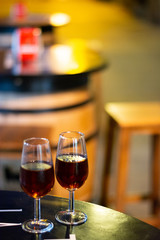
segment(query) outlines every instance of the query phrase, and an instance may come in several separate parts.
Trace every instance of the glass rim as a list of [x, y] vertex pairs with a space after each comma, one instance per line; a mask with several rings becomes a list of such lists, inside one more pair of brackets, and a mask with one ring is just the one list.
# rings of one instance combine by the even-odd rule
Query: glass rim
[[68, 138], [73, 139], [77, 137], [70, 136], [66, 137], [68, 136], [63, 136], [68, 133], [73, 133], [79, 135], [79, 138], [85, 137], [84, 133], [83, 133], [79, 131], [64, 131], [60, 133], [59, 136], [61, 136], [63, 138]]
[[[23, 143], [24, 141], [24, 145], [25, 144], [34, 146], [41, 145], [49, 144], [49, 140], [47, 138], [39, 137], [30, 137], [32, 138], [28, 138], [24, 139]], [[36, 144], [34, 143], [32, 143], [32, 140], [43, 140], [44, 142]], [[31, 142], [29, 142], [30, 140]]]

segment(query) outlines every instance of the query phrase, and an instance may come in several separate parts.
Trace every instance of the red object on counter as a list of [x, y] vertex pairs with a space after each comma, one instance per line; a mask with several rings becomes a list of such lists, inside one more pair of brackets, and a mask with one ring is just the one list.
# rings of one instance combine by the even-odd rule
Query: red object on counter
[[39, 55], [40, 49], [40, 42], [41, 30], [38, 28], [20, 28], [16, 30], [13, 35], [12, 47], [12, 51], [17, 60], [20, 61], [24, 62], [25, 61], [32, 61], [37, 59]]

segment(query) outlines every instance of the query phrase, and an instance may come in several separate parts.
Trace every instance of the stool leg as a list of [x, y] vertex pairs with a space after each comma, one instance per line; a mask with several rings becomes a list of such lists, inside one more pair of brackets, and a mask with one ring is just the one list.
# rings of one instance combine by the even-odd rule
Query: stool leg
[[117, 187], [116, 206], [116, 210], [123, 212], [124, 210], [125, 202], [126, 198], [125, 194], [126, 190], [128, 176], [129, 158], [129, 152], [130, 138], [130, 134], [129, 130], [125, 128], [121, 128], [120, 130], [119, 143], [120, 143], [119, 148], [119, 153], [118, 166]]
[[159, 190], [160, 174], [160, 135], [154, 135], [153, 138], [153, 156], [152, 173], [152, 183], [153, 201], [153, 214], [158, 214], [159, 208], [159, 194], [160, 188]]
[[102, 188], [101, 201], [101, 205], [107, 206], [108, 204], [108, 200], [109, 184], [110, 178], [111, 172], [110, 174], [111, 166], [112, 153], [113, 143], [113, 139], [115, 124], [114, 120], [110, 117], [109, 116], [109, 120], [108, 129], [106, 129], [106, 140], [105, 157], [104, 169], [103, 176]]

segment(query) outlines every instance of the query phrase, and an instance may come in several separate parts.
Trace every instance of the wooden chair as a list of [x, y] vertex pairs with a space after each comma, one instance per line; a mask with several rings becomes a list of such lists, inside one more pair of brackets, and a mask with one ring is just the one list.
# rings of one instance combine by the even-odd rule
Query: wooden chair
[[113, 133], [116, 127], [119, 131], [119, 142], [118, 163], [118, 167], [117, 186], [115, 200], [114, 198], [115, 209], [119, 211], [124, 212], [125, 208], [127, 202], [144, 200], [144, 196], [135, 195], [131, 196], [127, 196], [126, 190], [129, 171], [129, 159], [130, 143], [131, 135], [136, 133], [145, 134], [150, 134], [153, 140], [153, 148], [151, 170], [151, 175], [152, 193], [146, 197], [152, 200], [153, 206], [152, 210], [155, 217], [151, 219], [145, 219], [144, 221], [154, 225], [160, 225], [160, 218], [158, 218], [159, 210], [159, 195], [160, 191], [159, 187], [160, 175], [159, 167], [160, 159], [160, 102], [150, 102], [142, 103], [136, 102], [138, 103], [110, 103], [105, 105], [105, 111], [109, 119], [109, 125], [107, 131], [107, 145], [106, 147], [107, 149], [105, 163], [104, 179], [102, 193], [102, 204], [107, 205], [109, 200], [107, 197], [109, 182], [110, 174], [111, 158], [111, 154], [113, 146]]

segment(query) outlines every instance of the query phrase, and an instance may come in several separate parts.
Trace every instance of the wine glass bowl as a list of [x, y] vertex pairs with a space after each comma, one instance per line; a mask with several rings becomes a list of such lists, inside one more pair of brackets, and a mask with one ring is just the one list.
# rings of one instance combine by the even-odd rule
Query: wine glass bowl
[[75, 190], [81, 187], [84, 183], [87, 178], [88, 174], [88, 162], [86, 158], [82, 155], [83, 156], [78, 155], [74, 156], [71, 154], [63, 154], [65, 155], [61, 155], [56, 158], [56, 176], [57, 180], [62, 187], [69, 190]]
[[53, 228], [53, 223], [46, 219], [41, 219], [40, 200], [45, 195], [50, 192], [54, 184], [54, 170], [51, 152], [49, 143], [48, 139], [42, 138], [31, 138], [24, 140], [23, 145], [21, 161], [20, 174], [20, 183], [22, 190], [34, 199], [34, 219], [28, 220], [22, 224], [22, 228], [26, 231], [34, 233], [43, 233], [49, 231]]
[[74, 191], [81, 187], [85, 182], [88, 176], [88, 162], [84, 134], [79, 132], [64, 132], [60, 134], [59, 139], [57, 150], [55, 169], [56, 176], [57, 180], [61, 186], [69, 191], [69, 209], [64, 211], [60, 211], [60, 212], [56, 214], [56, 220], [61, 223], [69, 225], [77, 225], [83, 223], [88, 219], [85, 213], [78, 211], [74, 209]]

